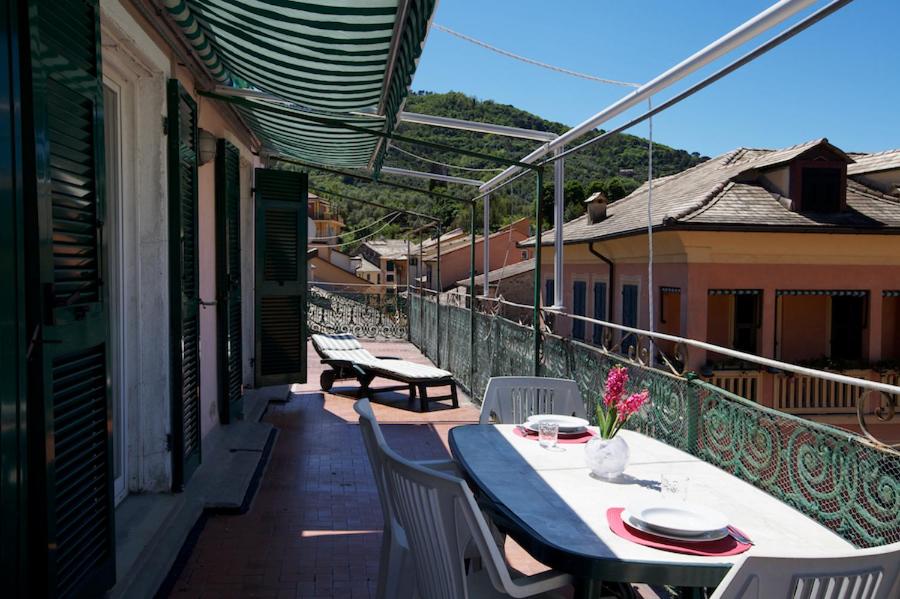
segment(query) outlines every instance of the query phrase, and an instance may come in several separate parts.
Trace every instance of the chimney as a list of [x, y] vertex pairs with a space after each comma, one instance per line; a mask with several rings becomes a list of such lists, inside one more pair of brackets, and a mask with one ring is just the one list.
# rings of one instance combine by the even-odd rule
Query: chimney
[[597, 192], [585, 199], [587, 224], [594, 224], [598, 223], [606, 218], [607, 208], [608, 203], [607, 198], [603, 192]]

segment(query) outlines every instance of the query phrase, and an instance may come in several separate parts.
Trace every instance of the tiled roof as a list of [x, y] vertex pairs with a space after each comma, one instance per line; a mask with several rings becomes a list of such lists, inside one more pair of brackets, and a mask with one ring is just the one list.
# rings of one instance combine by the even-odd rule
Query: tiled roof
[[386, 240], [374, 240], [365, 242], [365, 245], [370, 248], [373, 252], [385, 259], [398, 259], [405, 258], [407, 251], [407, 240], [388, 239]]
[[[522, 261], [493, 270], [488, 273], [488, 280], [489, 284], [525, 273], [529, 272], [534, 270], [534, 261], [529, 259]], [[484, 274], [475, 277], [475, 282], [476, 286], [484, 286]], [[456, 284], [460, 286], [468, 286], [469, 282], [469, 278], [458, 280]]]
[[357, 272], [380, 272], [380, 267], [361, 257], [359, 257], [361, 261], [360, 266], [357, 270]]
[[[869, 228], [900, 227], [900, 202], [860, 183], [849, 179], [847, 198], [848, 211], [840, 214], [819, 215], [795, 213], [784, 206], [785, 198], [758, 185], [746, 181], [746, 176], [759, 169], [770, 168], [791, 160], [822, 144], [850, 160], [860, 160], [859, 156], [848, 156], [830, 144], [824, 138], [780, 150], [770, 150], [739, 148], [674, 175], [653, 180], [651, 223], [656, 227], [698, 224], [703, 226], [722, 225], [764, 227], [807, 227], [812, 226]], [[607, 206], [607, 218], [593, 225], [582, 215], [564, 225], [564, 243], [576, 243], [644, 232], [648, 223], [648, 184], [644, 183], [630, 195]], [[543, 245], [552, 245], [554, 232], [552, 228], [542, 235]], [[534, 244], [532, 237], [521, 245]]]
[[877, 153], [867, 154], [850, 154], [856, 163], [848, 165], [848, 175], [856, 175], [882, 171], [887, 170], [900, 169], [900, 149], [896, 149]]

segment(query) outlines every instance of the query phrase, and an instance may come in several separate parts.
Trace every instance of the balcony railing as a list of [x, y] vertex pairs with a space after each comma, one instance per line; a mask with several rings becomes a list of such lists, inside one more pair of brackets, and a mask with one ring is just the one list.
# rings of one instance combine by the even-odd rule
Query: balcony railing
[[[690, 375], [682, 376], [648, 366], [640, 361], [554, 335], [544, 334], [540, 374], [574, 379], [579, 385], [592, 418], [609, 368], [619, 365], [627, 367], [635, 387], [645, 387], [651, 391], [652, 404], [628, 424], [635, 429], [699, 457], [747, 481], [822, 523], [860, 548], [900, 541], [900, 453], [856, 435], [759, 405]], [[434, 300], [410, 297], [410, 333], [412, 341], [440, 366], [449, 369], [477, 402], [491, 376], [532, 374], [533, 362], [532, 329], [493, 315], [474, 313], [475, 338], [474, 353], [469, 341], [471, 313], [464, 307], [439, 305]]]
[[714, 371], [711, 376], [705, 378], [706, 381], [715, 386], [741, 397], [754, 402], [759, 402], [760, 399], [764, 373], [762, 371], [726, 370]]
[[[377, 292], [354, 292], [347, 289], [327, 289], [321, 286], [312, 285], [309, 289], [308, 302], [308, 327], [311, 333], [334, 334], [348, 332], [359, 338], [368, 339], [406, 339], [408, 335], [406, 298], [404, 294]], [[364, 287], [368, 290], [378, 287], [373, 285]]]

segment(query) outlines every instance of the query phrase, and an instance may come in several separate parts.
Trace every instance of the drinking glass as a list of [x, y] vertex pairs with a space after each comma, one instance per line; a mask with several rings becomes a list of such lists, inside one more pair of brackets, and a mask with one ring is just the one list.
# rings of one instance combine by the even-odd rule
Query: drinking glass
[[660, 488], [663, 499], [679, 500], [683, 502], [687, 500], [687, 494], [690, 477], [682, 474], [667, 473], [661, 475], [660, 482]]
[[539, 443], [541, 447], [546, 448], [554, 447], [557, 445], [559, 426], [557, 422], [539, 422]]

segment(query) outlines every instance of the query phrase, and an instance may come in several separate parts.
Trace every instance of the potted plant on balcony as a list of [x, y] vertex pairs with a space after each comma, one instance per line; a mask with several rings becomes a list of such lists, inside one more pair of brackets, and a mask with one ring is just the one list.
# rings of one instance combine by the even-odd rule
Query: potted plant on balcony
[[600, 435], [590, 440], [585, 447], [585, 458], [587, 465], [595, 476], [606, 479], [618, 478], [624, 471], [627, 465], [630, 453], [627, 443], [617, 434], [630, 418], [639, 411], [649, 398], [649, 392], [646, 388], [639, 392], [628, 394], [626, 388], [629, 379], [628, 370], [620, 365], [610, 370], [607, 377], [604, 396], [598, 404], [598, 424]]

